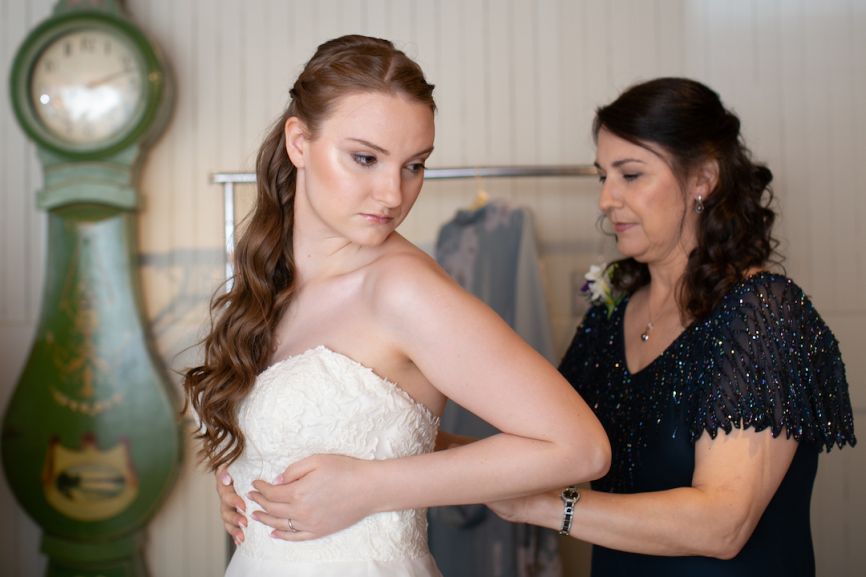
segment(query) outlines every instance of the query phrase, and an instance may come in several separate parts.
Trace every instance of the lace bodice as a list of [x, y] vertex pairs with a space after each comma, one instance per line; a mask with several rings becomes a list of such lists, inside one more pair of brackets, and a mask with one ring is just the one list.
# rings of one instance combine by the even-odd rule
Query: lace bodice
[[[246, 447], [242, 456], [229, 467], [237, 491], [244, 499], [255, 479], [272, 480], [291, 463], [313, 454], [327, 453], [347, 455], [364, 459], [385, 459], [425, 453], [433, 450], [439, 421], [427, 408], [415, 401], [400, 388], [347, 356], [320, 346], [276, 363], [259, 375], [252, 391], [239, 407], [239, 424], [245, 435]], [[246, 556], [283, 562], [348, 561], [366, 560], [389, 561], [427, 555], [425, 510], [406, 510], [375, 514], [340, 532], [317, 540], [295, 543], [274, 539], [269, 536], [271, 529], [250, 517], [244, 540], [238, 552]], [[247, 499], [247, 516], [259, 507]]]

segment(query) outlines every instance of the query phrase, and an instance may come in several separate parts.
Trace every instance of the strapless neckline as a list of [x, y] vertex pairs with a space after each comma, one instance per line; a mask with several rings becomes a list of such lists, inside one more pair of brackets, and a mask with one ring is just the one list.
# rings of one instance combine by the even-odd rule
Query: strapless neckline
[[415, 399], [398, 384], [378, 374], [375, 370], [345, 354], [338, 352], [324, 344], [320, 344], [306, 349], [298, 353], [289, 355], [272, 363], [257, 376], [257, 380], [278, 369], [291, 366], [294, 362], [313, 355], [324, 354], [349, 365], [358, 370], [368, 372], [387, 387], [405, 399], [431, 419], [438, 422], [439, 418], [428, 406]]

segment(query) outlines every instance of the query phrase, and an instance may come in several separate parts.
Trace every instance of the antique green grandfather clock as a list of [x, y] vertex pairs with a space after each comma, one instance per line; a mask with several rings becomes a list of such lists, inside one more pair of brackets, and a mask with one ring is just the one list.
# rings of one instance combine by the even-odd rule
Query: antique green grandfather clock
[[6, 477], [18, 501], [43, 530], [42, 550], [48, 557], [49, 577], [146, 576], [143, 552], [144, 528], [175, 479], [181, 448], [176, 402], [148, 343], [137, 291], [135, 216], [138, 201], [135, 186], [142, 149], [166, 125], [171, 101], [169, 77], [158, 51], [126, 15], [117, 0], [59, 0], [52, 15], [29, 34], [15, 57], [10, 81], [12, 101], [18, 121], [35, 144], [44, 170], [44, 188], [38, 192], [37, 204], [48, 213], [48, 254], [41, 315], [30, 354], [2, 422], [2, 459]]

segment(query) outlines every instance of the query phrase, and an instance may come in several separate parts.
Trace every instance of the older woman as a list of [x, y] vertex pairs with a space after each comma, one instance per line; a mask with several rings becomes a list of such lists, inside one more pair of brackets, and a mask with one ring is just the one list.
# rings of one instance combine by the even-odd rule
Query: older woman
[[741, 138], [738, 118], [724, 107], [715, 92], [696, 81], [664, 77], [635, 86], [598, 111], [594, 124], [601, 189], [599, 205], [614, 234], [623, 259], [611, 266], [595, 288], [601, 302], [587, 313], [559, 369], [595, 410], [612, 441], [613, 459], [609, 474], [584, 491], [575, 488], [490, 505], [503, 518], [546, 526], [594, 544], [592, 576], [616, 575], [715, 576], [815, 575], [809, 520], [810, 499], [820, 450], [856, 443], [844, 368], [835, 338], [800, 287], [790, 279], [767, 270], [774, 253], [771, 171], [751, 160]]

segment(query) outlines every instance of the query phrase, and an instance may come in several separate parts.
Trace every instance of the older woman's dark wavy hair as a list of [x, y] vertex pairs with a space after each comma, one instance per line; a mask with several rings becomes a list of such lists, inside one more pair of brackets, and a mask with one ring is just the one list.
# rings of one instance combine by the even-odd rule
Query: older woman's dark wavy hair
[[204, 362], [186, 371], [183, 382], [187, 404], [192, 406], [201, 421], [196, 437], [202, 441], [201, 454], [212, 468], [231, 463], [242, 453], [246, 442], [237, 422], [237, 407], [251, 389], [258, 374], [267, 367], [273, 348], [273, 334], [279, 320], [295, 294], [295, 267], [292, 246], [296, 169], [287, 155], [284, 126], [291, 116], [303, 120], [313, 139], [341, 97], [361, 93], [400, 94], [435, 109], [432, 84], [427, 82], [420, 67], [389, 41], [360, 35], [347, 35], [321, 44], [300, 74], [290, 92], [290, 103], [270, 130], [259, 150], [256, 161], [257, 196], [255, 209], [235, 250], [236, 271], [231, 289], [226, 293], [216, 295], [211, 304], [212, 327], [204, 342]]
[[[772, 173], [765, 165], [753, 162], [741, 136], [739, 118], [724, 107], [717, 93], [699, 82], [684, 78], [659, 78], [630, 87], [610, 104], [597, 109], [592, 132], [596, 140], [602, 128], [619, 137], [641, 146], [653, 144], [668, 153], [674, 173], [682, 183], [690, 172], [708, 160], [715, 160], [720, 168], [716, 189], [704, 201], [704, 211], [700, 214], [697, 229], [697, 246], [690, 254], [678, 295], [680, 309], [685, 320], [705, 318], [733, 285], [742, 280], [749, 270], [778, 261], [777, 244], [771, 233], [776, 214], [771, 207], [773, 195], [770, 185]], [[647, 266], [631, 258], [619, 260], [612, 279], [617, 288], [632, 293], [650, 280]]]

